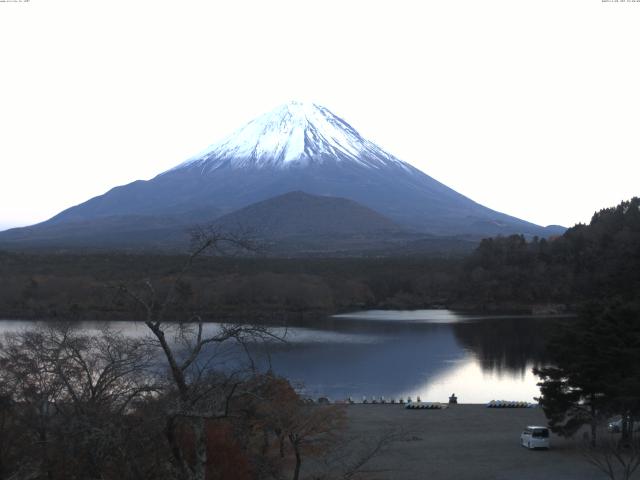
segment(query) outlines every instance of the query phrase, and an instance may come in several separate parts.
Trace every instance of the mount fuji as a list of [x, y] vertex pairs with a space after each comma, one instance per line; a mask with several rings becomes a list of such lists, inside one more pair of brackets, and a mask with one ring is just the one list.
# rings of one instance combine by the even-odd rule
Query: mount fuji
[[[563, 227], [544, 227], [489, 209], [460, 194], [407, 163], [394, 157], [363, 137], [346, 122], [323, 107], [311, 103], [291, 102], [261, 116], [195, 156], [148, 181], [140, 180], [118, 187], [62, 212], [43, 223], [0, 233], [0, 244], [105, 247], [176, 245], [184, 240], [185, 229], [196, 223], [206, 223], [253, 204], [292, 192], [303, 192], [314, 196], [342, 198], [378, 214], [391, 224], [412, 235], [459, 237], [474, 239], [501, 234], [518, 234], [546, 236], [562, 233]], [[356, 215], [360, 208], [340, 209], [341, 215]], [[305, 197], [295, 196], [284, 197], [292, 202]], [[329, 213], [334, 203], [325, 202]]]

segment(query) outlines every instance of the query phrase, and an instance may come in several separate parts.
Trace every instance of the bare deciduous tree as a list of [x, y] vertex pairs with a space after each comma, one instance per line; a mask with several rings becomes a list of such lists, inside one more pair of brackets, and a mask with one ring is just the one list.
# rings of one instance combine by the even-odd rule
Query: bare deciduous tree
[[138, 401], [155, 391], [153, 380], [147, 373], [151, 356], [142, 343], [105, 328], [95, 336], [82, 333], [68, 325], [56, 325], [9, 334], [4, 337], [0, 350], [0, 380], [8, 394], [12, 406], [13, 440], [22, 450], [20, 464], [21, 476], [27, 476], [31, 473], [52, 478], [60, 477], [55, 471], [62, 468], [70, 474], [80, 474], [87, 478], [101, 478], [104, 471], [128, 458], [117, 455], [119, 442], [123, 436], [119, 431], [123, 426], [124, 414], [133, 402]]
[[[237, 371], [230, 375], [221, 374], [214, 360], [205, 353], [206, 349], [232, 343], [239, 346], [248, 355], [247, 343], [275, 338], [268, 328], [256, 325], [222, 324], [207, 328], [201, 314], [191, 313], [175, 321], [167, 321], [169, 312], [176, 312], [183, 297], [183, 279], [197, 258], [209, 254], [227, 255], [239, 251], [252, 252], [256, 250], [255, 244], [244, 235], [228, 234], [211, 229], [197, 228], [192, 233], [192, 251], [182, 268], [167, 290], [163, 292], [157, 291], [150, 279], [137, 289], [127, 285], [119, 285], [119, 291], [132, 301], [137, 308], [143, 312], [145, 323], [163, 354], [169, 368], [171, 379], [176, 391], [176, 399], [172, 407], [167, 412], [165, 434], [170, 447], [177, 476], [184, 479], [205, 480], [207, 466], [206, 421], [228, 417], [230, 402], [242, 381], [242, 375]], [[180, 423], [187, 423], [193, 436], [194, 459], [190, 462], [179, 437], [178, 428]]]

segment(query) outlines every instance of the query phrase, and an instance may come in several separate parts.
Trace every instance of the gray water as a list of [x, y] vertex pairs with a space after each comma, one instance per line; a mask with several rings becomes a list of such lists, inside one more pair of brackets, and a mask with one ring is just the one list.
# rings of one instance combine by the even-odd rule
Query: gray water
[[[287, 377], [304, 393], [313, 397], [326, 396], [334, 400], [344, 399], [350, 396], [359, 402], [365, 395], [368, 399], [384, 396], [386, 400], [420, 396], [423, 401], [444, 401], [454, 392], [463, 403], [482, 403], [495, 399], [532, 401], [538, 394], [537, 379], [532, 373], [533, 366], [545, 364], [544, 337], [560, 319], [554, 318], [466, 315], [446, 310], [420, 310], [416, 311], [363, 311], [320, 319], [311, 324], [274, 327], [276, 333], [285, 336], [286, 343], [270, 342], [265, 345], [256, 345], [252, 349], [260, 369], [271, 368], [277, 374]], [[133, 322], [110, 322], [110, 326], [132, 336], [144, 336], [148, 333], [144, 324]], [[0, 324], [0, 333], [32, 327], [35, 322], [3, 320]], [[98, 331], [103, 324], [96, 322], [82, 322], [79, 327], [89, 332]], [[207, 324], [209, 330], [219, 328], [219, 324]]]

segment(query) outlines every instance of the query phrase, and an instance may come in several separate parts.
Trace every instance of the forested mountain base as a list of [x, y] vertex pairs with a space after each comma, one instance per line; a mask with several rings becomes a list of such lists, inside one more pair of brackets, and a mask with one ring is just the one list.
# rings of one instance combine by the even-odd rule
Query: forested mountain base
[[[597, 212], [589, 225], [576, 225], [560, 237], [528, 241], [522, 236], [498, 237], [484, 240], [472, 254], [466, 257], [405, 256], [401, 257], [322, 258], [203, 257], [182, 281], [183, 307], [205, 314], [211, 319], [254, 317], [280, 319], [282, 314], [317, 315], [364, 308], [424, 308], [435, 307], [512, 312], [563, 311], [595, 298], [630, 300], [640, 291], [640, 200], [635, 198], [616, 207]], [[41, 254], [0, 252], [0, 318], [19, 318], [132, 319], [116, 295], [119, 284], [142, 282], [150, 277], [160, 287], [170, 285], [183, 265], [184, 257], [167, 255], [140, 255], [117, 253], [75, 254]]]
[[[413, 308], [441, 305], [454, 294], [461, 264], [461, 259], [414, 258], [300, 259], [234, 258], [206, 257], [200, 259], [181, 283], [185, 305], [188, 309], [206, 314], [211, 319], [251, 317], [277, 318], [284, 313], [299, 315], [325, 314], [344, 310], [374, 307], [387, 308]], [[131, 313], [119, 301], [116, 287], [122, 283], [139, 283], [150, 277], [159, 288], [171, 284], [184, 264], [184, 256], [104, 254], [76, 255], [44, 255], [4, 253], [0, 255], [0, 318], [42, 318], [71, 317], [81, 319], [131, 319]]]

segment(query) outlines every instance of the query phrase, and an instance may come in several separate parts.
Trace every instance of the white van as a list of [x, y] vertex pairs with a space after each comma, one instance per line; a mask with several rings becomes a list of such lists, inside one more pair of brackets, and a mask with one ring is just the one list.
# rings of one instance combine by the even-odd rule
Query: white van
[[548, 449], [549, 447], [549, 430], [547, 427], [539, 426], [527, 426], [520, 436], [521, 446], [531, 449], [541, 448]]

